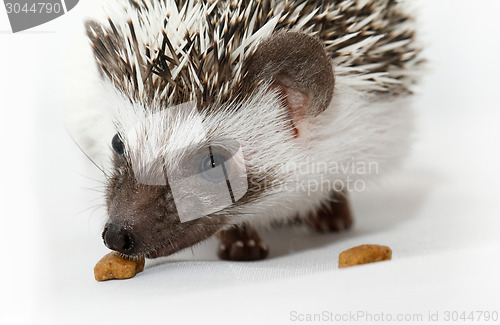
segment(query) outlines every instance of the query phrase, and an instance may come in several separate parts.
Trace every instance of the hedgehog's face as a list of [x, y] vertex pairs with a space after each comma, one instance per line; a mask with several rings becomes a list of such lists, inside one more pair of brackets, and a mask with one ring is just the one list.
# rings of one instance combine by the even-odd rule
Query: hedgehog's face
[[144, 255], [151, 257], [167, 255], [194, 244], [229, 225], [237, 224], [249, 217], [248, 207], [259, 204], [260, 200], [271, 192], [272, 188], [288, 177], [281, 170], [283, 161], [292, 162], [301, 156], [301, 147], [296, 145], [296, 135], [280, 95], [273, 86], [266, 85], [259, 88], [253, 96], [199, 111], [189, 103], [152, 113], [140, 104], [126, 107], [118, 122], [118, 132], [112, 139], [114, 169], [107, 183], [107, 203], [109, 218], [103, 234], [103, 239], [108, 247], [128, 255]]
[[[128, 255], [144, 255], [151, 258], [168, 255], [194, 244], [231, 225], [242, 223], [256, 213], [266, 197], [285, 189], [281, 186], [292, 176], [282, 164], [297, 163], [307, 154], [302, 140], [306, 137], [309, 117], [317, 115], [327, 107], [331, 99], [333, 88], [333, 73], [330, 61], [317, 41], [303, 34], [284, 33], [262, 42], [254, 56], [248, 62], [248, 72], [240, 96], [230, 101], [199, 109], [193, 102], [161, 109], [153, 109], [141, 103], [124, 102], [117, 116], [118, 134], [112, 139], [114, 171], [107, 184], [107, 204], [109, 220], [102, 235], [107, 247]], [[316, 49], [318, 55], [311, 55], [311, 49]]]

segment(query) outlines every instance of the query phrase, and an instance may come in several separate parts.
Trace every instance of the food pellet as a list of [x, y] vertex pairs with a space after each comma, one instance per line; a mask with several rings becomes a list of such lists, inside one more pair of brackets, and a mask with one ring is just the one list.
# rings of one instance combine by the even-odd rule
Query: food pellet
[[134, 277], [138, 273], [142, 272], [145, 264], [145, 260], [143, 256], [137, 258], [137, 260], [132, 260], [123, 258], [116, 252], [111, 252], [103, 257], [96, 265], [94, 268], [94, 276], [97, 281], [103, 281], [113, 279], [126, 279]]
[[382, 261], [391, 260], [392, 254], [392, 250], [388, 246], [376, 245], [361, 245], [349, 249], [342, 252], [339, 256], [339, 268], [343, 268], [358, 265]]

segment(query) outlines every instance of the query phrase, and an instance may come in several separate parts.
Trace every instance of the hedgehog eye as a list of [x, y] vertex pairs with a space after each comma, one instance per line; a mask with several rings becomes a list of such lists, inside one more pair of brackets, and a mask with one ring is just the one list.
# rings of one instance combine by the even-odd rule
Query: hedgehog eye
[[199, 170], [203, 178], [212, 183], [219, 183], [226, 180], [229, 172], [228, 168], [228, 164], [224, 164], [229, 160], [224, 155], [217, 153], [211, 153], [203, 158], [200, 165]]
[[113, 137], [112, 142], [112, 147], [115, 152], [119, 155], [122, 156], [124, 153], [124, 146], [122, 141], [119, 135], [117, 134]]

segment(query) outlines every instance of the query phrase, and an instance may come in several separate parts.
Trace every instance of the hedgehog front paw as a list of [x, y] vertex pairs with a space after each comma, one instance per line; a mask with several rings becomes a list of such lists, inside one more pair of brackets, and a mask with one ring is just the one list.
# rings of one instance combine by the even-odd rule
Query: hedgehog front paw
[[308, 222], [309, 226], [318, 232], [338, 232], [349, 229], [352, 224], [352, 220], [342, 215], [333, 215], [324, 218], [322, 215], [316, 215], [308, 217]]
[[353, 220], [347, 197], [343, 195], [341, 196], [335, 196], [333, 200], [322, 206], [318, 210], [313, 212], [308, 215], [307, 222], [311, 228], [319, 232], [336, 232], [348, 229], [352, 226]]
[[242, 261], [250, 261], [259, 260], [263, 259], [267, 257], [269, 251], [267, 245], [262, 241], [256, 242], [253, 238], [245, 242], [241, 240], [231, 243], [220, 243], [218, 250], [218, 257], [223, 260]]
[[267, 246], [254, 229], [248, 226], [241, 226], [222, 232], [219, 236], [220, 241], [218, 249], [218, 257], [223, 260], [240, 261], [254, 261], [263, 259], [267, 257], [269, 250]]

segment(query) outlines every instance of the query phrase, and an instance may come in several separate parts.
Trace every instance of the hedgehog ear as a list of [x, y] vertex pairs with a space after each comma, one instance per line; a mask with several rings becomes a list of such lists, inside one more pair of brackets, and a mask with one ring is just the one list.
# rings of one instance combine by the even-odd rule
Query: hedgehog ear
[[335, 80], [332, 62], [326, 52], [322, 43], [317, 39], [304, 33], [294, 32], [280, 32], [261, 42], [255, 52], [248, 61], [245, 84], [253, 88], [259, 83], [271, 81], [271, 90], [279, 92], [283, 97], [295, 127], [299, 129], [307, 124], [309, 118], [317, 116], [327, 108], [332, 98]]

